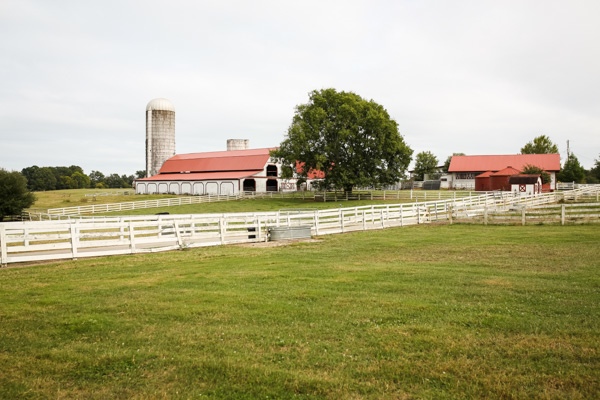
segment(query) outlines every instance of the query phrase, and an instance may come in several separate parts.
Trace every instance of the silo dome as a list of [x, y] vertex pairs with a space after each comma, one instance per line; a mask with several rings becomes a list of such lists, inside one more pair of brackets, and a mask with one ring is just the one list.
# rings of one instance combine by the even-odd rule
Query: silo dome
[[175, 111], [173, 104], [167, 99], [163, 98], [157, 98], [152, 100], [147, 104], [146, 111], [156, 110], [160, 110], [176, 112]]

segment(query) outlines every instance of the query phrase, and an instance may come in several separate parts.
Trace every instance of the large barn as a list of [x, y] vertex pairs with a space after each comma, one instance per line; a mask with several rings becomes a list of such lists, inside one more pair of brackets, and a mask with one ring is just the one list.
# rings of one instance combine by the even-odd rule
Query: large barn
[[226, 151], [180, 154], [174, 156], [166, 160], [156, 175], [135, 181], [135, 189], [137, 194], [152, 194], [161, 193], [200, 195], [210, 194], [227, 195], [234, 195], [244, 191], [266, 192], [271, 191], [297, 191], [297, 183], [295, 179], [285, 180], [280, 178], [281, 165], [270, 157], [271, 148], [260, 148], [258, 149], [230, 149]]
[[517, 154], [515, 155], [484, 155], [462, 156], [453, 156], [448, 169], [449, 179], [449, 187], [453, 189], [476, 189], [476, 177], [485, 174], [489, 178], [493, 178], [493, 174], [506, 169], [510, 167], [512, 170], [521, 171], [528, 165], [535, 166], [545, 171], [550, 175], [551, 181], [547, 190], [555, 190], [556, 186], [556, 175], [560, 170], [560, 154]]

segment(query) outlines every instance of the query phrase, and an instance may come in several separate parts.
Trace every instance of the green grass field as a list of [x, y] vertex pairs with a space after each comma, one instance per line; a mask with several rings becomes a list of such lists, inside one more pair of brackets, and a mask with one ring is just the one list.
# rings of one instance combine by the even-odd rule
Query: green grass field
[[549, 226], [507, 227], [447, 225], [410, 227], [331, 236], [280, 246], [225, 246], [155, 254], [92, 259], [0, 269], [0, 398], [107, 399], [217, 398], [438, 399], [500, 398], [507, 399], [592, 399], [600, 396], [600, 282], [598, 250], [600, 231], [597, 226]]
[[56, 208], [80, 206], [95, 204], [101, 204], [147, 200], [174, 197], [173, 195], [152, 195], [136, 196], [133, 189], [72, 189], [68, 190], [59, 190], [38, 192], [34, 192], [36, 200], [32, 207], [34, 209], [40, 209], [44, 210], [52, 208]]

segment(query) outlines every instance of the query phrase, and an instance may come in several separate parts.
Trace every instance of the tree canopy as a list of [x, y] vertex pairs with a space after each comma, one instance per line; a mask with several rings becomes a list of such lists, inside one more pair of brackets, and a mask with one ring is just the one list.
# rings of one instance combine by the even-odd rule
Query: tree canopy
[[438, 159], [434, 154], [429, 151], [424, 151], [417, 154], [415, 159], [414, 176], [415, 180], [419, 181], [424, 180], [425, 174], [431, 174], [437, 172], [438, 163]]
[[586, 174], [586, 170], [582, 167], [577, 158], [574, 154], [570, 153], [567, 159], [564, 164], [562, 170], [558, 174], [558, 180], [562, 182], [567, 182], [584, 183]]
[[600, 156], [599, 158], [595, 160], [595, 162], [594, 166], [590, 169], [587, 180], [588, 183], [599, 183], [600, 181]]
[[[404, 176], [413, 152], [406, 144], [398, 129], [398, 125], [389, 115], [385, 108], [372, 100], [368, 101], [351, 92], [338, 92], [333, 88], [311, 91], [308, 103], [297, 106], [293, 119], [286, 136], [278, 149], [271, 152], [272, 156], [293, 167], [282, 171], [283, 178], [290, 178], [295, 173], [302, 178], [307, 178], [309, 171], [319, 170], [325, 173], [324, 182], [327, 187], [351, 192], [353, 187], [368, 186], [381, 186], [396, 183]], [[298, 171], [294, 168], [298, 164]]]
[[545, 135], [541, 135], [528, 142], [521, 150], [521, 154], [556, 154], [560, 152], [556, 144], [551, 141], [550, 138]]
[[0, 169], [0, 221], [3, 221], [6, 216], [20, 215], [23, 209], [30, 207], [35, 201], [35, 195], [27, 190], [27, 179], [19, 172], [15, 171], [9, 172], [3, 169]]
[[[134, 179], [134, 175], [124, 175], [112, 174], [105, 176], [102, 172], [96, 171], [92, 171], [89, 176], [84, 173], [81, 167], [77, 166], [63, 167], [65, 166], [51, 167], [39, 167], [35, 165], [33, 166], [24, 168], [21, 172], [27, 181], [28, 189], [32, 191], [40, 191], [64, 189], [99, 188], [97, 189], [110, 188], [127, 188], [131, 187]], [[137, 178], [145, 177], [145, 171], [136, 171]]]
[[524, 174], [528, 174], [539, 175], [541, 176], [542, 182], [543, 184], [550, 183], [551, 181], [551, 177], [549, 173], [545, 171], [541, 168], [533, 165], [527, 164], [525, 166], [521, 172]]

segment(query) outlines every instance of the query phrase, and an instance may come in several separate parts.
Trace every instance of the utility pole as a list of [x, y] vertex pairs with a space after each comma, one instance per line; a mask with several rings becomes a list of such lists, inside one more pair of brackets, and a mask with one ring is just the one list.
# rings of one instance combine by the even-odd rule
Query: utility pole
[[567, 162], [569, 161], [570, 155], [569, 140], [567, 140]]

